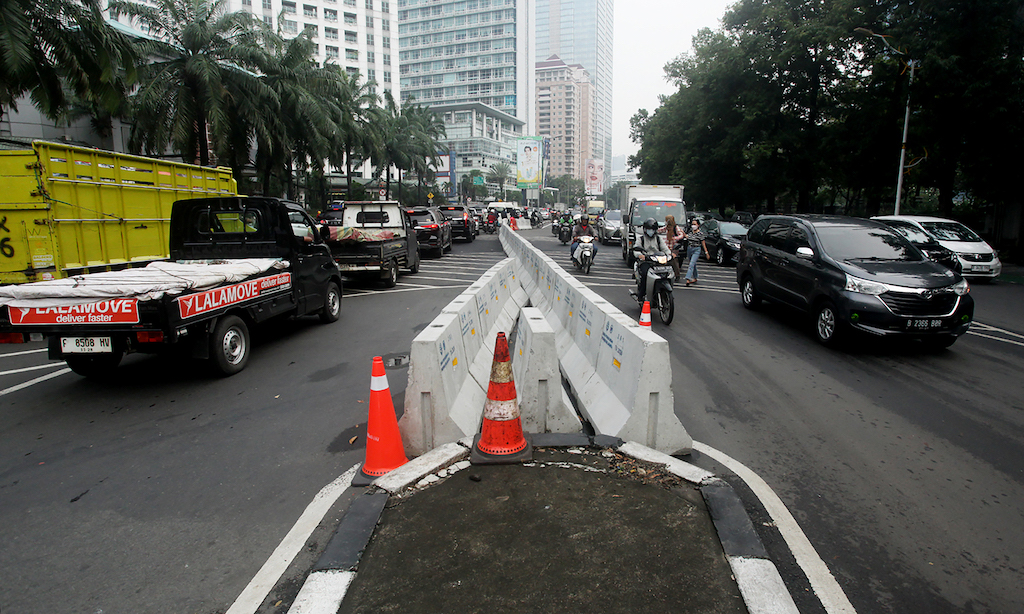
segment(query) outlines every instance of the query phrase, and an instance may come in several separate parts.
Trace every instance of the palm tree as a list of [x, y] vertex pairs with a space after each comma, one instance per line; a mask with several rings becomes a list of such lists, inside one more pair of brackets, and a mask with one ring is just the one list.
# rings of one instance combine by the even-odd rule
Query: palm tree
[[511, 167], [509, 163], [501, 162], [491, 166], [487, 176], [487, 181], [490, 183], [498, 183], [501, 196], [501, 200], [504, 200], [504, 191], [505, 185], [511, 174]]
[[18, 99], [28, 92], [34, 105], [47, 117], [55, 120], [68, 105], [68, 92], [81, 99], [93, 101], [108, 112], [117, 112], [124, 95], [125, 81], [135, 77], [135, 56], [130, 39], [105, 23], [100, 0], [4, 0], [0, 5], [0, 115], [8, 109], [15, 108]]
[[385, 173], [387, 190], [390, 199], [391, 185], [391, 170], [393, 166], [398, 169], [399, 193], [397, 198], [401, 198], [401, 170], [409, 167], [411, 162], [409, 145], [412, 137], [409, 127], [410, 116], [403, 115], [402, 110], [396, 103], [390, 92], [385, 91], [384, 100], [384, 106], [376, 109], [373, 120], [377, 137], [376, 146], [371, 154], [371, 159], [376, 169], [377, 178]]
[[475, 177], [483, 177], [483, 173], [478, 169], [472, 169], [470, 172], [464, 175], [461, 180], [462, 195], [467, 199], [472, 200], [476, 198], [476, 185], [474, 181]]
[[108, 8], [113, 16], [128, 15], [154, 38], [141, 43], [141, 51], [154, 60], [140, 68], [140, 85], [132, 100], [136, 119], [128, 144], [135, 151], [162, 152], [170, 142], [186, 162], [195, 162], [197, 154], [201, 165], [210, 164], [208, 127], [223, 127], [229, 124], [227, 87], [229, 83], [256, 98], [263, 91], [256, 74], [250, 70], [264, 53], [260, 45], [260, 30], [252, 16], [244, 12], [228, 12], [228, 0], [156, 0], [153, 6], [125, 0], [112, 0]]
[[346, 199], [352, 200], [352, 172], [354, 156], [365, 160], [375, 148], [378, 132], [370, 128], [374, 107], [379, 99], [371, 90], [370, 83], [360, 83], [358, 77], [335, 65], [331, 65], [331, 69], [339, 72], [340, 92], [335, 102], [338, 114], [335, 119], [340, 137], [335, 140], [336, 150], [332, 156], [333, 160], [344, 161], [347, 186]]

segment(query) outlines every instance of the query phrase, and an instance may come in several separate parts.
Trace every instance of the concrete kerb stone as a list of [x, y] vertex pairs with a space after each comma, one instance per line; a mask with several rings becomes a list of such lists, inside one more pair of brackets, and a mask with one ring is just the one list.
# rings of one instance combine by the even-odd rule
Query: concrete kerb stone
[[393, 494], [399, 492], [428, 475], [433, 473], [439, 468], [467, 458], [469, 454], [469, 449], [459, 443], [446, 443], [416, 458], [396, 469], [375, 480], [371, 485]]

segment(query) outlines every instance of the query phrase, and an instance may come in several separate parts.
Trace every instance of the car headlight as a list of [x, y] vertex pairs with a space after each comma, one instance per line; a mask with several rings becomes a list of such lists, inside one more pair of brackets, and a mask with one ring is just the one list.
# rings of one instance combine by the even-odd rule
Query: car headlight
[[738, 250], [741, 244], [737, 241], [726, 241], [726, 245], [732, 249], [734, 250]]
[[889, 288], [884, 284], [855, 277], [847, 274], [846, 279], [845, 290], [870, 295], [877, 296], [886, 292]]
[[963, 296], [969, 293], [970, 289], [969, 284], [966, 279], [960, 279], [962, 280], [952, 286], [952, 289], [955, 294], [959, 296]]

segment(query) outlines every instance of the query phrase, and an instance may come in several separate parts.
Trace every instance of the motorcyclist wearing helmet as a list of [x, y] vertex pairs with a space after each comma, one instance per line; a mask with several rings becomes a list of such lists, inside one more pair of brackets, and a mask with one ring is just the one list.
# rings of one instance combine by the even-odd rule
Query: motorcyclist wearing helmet
[[632, 249], [639, 264], [637, 273], [638, 291], [639, 300], [641, 304], [646, 300], [647, 273], [654, 264], [652, 260], [648, 259], [646, 255], [657, 253], [670, 253], [665, 237], [657, 232], [660, 224], [653, 218], [648, 218], [643, 224], [643, 232], [638, 237]]
[[[584, 215], [579, 219], [578, 223], [574, 226], [572, 234], [572, 240], [570, 244], [570, 258], [574, 253], [576, 248], [579, 243], [578, 238], [581, 236], [587, 236], [596, 237], [596, 233], [594, 229], [589, 223], [589, 216]], [[598, 252], [598, 244], [592, 241], [593, 253], [595, 259]]]

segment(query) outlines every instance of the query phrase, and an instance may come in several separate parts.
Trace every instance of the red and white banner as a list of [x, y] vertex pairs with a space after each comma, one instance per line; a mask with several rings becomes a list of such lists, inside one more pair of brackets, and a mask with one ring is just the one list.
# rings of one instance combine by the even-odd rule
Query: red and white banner
[[251, 280], [245, 282], [177, 298], [180, 316], [182, 320], [193, 317], [228, 306], [248, 301], [262, 296], [287, 290], [291, 288], [291, 276], [289, 272]]
[[132, 324], [139, 323], [138, 303], [136, 299], [120, 298], [82, 305], [34, 308], [8, 307], [12, 325], [86, 324]]

